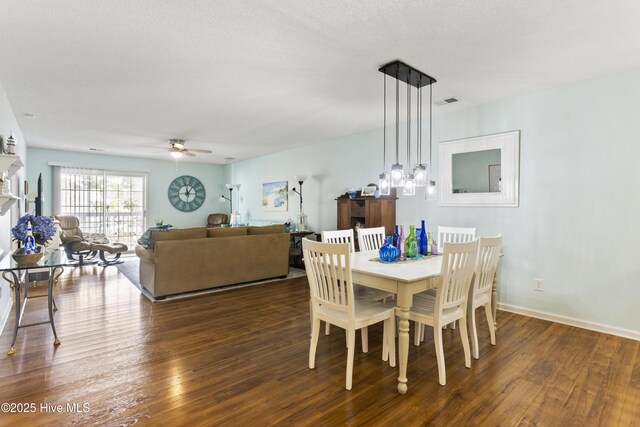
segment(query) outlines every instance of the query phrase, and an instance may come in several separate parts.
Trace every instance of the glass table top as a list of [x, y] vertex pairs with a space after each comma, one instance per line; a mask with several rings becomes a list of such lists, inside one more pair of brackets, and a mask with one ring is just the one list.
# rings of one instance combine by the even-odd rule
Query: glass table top
[[45, 268], [61, 266], [73, 266], [77, 265], [77, 261], [72, 261], [67, 258], [64, 250], [56, 250], [48, 249], [43, 256], [36, 264], [18, 264], [11, 255], [11, 253], [7, 253], [1, 261], [0, 259], [0, 271], [15, 270], [24, 270], [38, 268]]

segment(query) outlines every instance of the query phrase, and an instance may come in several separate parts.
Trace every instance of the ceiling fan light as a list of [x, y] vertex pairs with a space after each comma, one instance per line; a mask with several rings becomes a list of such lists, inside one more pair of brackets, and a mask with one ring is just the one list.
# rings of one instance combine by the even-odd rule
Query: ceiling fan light
[[177, 159], [181, 157], [182, 157], [183, 153], [179, 150], [171, 150], [170, 152], [171, 156]]

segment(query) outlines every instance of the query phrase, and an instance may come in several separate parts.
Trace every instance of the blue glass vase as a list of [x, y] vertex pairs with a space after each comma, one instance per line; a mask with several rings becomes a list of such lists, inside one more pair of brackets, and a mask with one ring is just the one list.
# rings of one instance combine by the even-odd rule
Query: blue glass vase
[[379, 249], [379, 257], [381, 261], [389, 263], [393, 262], [397, 260], [399, 256], [399, 252], [397, 248], [393, 245], [391, 240], [391, 236], [387, 236], [385, 244]]

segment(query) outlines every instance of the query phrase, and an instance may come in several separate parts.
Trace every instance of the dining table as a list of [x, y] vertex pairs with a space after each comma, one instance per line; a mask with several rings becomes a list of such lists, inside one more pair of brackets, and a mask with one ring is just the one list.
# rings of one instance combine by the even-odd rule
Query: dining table
[[440, 277], [442, 261], [442, 256], [428, 256], [415, 260], [408, 260], [385, 263], [379, 261], [377, 250], [352, 253], [350, 261], [353, 283], [397, 294], [396, 303], [396, 314], [399, 318], [398, 353], [399, 374], [397, 387], [400, 394], [404, 394], [408, 391], [407, 378], [408, 357], [409, 349], [409, 314], [413, 299], [415, 294], [437, 286]]

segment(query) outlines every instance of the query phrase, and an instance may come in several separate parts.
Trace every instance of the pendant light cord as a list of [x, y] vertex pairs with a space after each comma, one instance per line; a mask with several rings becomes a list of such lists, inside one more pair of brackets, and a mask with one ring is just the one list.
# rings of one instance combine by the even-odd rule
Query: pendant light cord
[[396, 76], [396, 164], [400, 163], [399, 162], [399, 82], [397, 74]]
[[383, 88], [384, 92], [383, 97], [383, 102], [384, 106], [383, 111], [383, 166], [382, 171], [384, 172], [385, 171], [386, 163], [386, 74], [383, 73]]
[[[431, 82], [430, 87], [430, 92], [429, 103], [430, 101], [429, 112], [430, 115], [429, 120], [429, 127], [430, 125], [429, 134], [429, 161], [431, 164], [431, 171], [433, 167], [432, 156], [432, 88], [433, 84]], [[430, 178], [431, 177], [431, 173], [429, 173]]]
[[417, 110], [418, 114], [417, 139], [417, 152], [418, 164], [421, 165], [422, 163], [422, 103], [422, 88], [420, 84], [421, 82], [421, 78], [418, 85], [419, 87], [417, 93]]
[[411, 127], [411, 86], [410, 82], [411, 78], [411, 72], [409, 71], [407, 79], [407, 166], [410, 170], [411, 167], [410, 156], [411, 143], [410, 145], [411, 137], [411, 133], [410, 135]]

